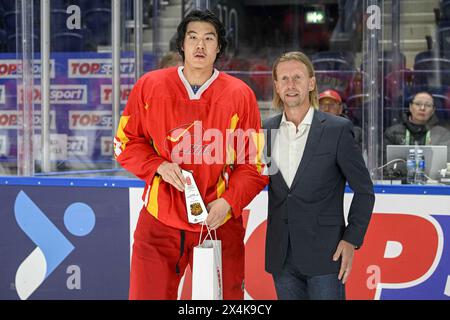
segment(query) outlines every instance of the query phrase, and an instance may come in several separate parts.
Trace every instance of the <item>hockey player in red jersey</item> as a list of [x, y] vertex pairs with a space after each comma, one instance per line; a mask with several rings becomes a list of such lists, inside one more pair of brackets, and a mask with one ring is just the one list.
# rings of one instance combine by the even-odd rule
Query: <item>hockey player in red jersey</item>
[[199, 241], [200, 224], [188, 223], [184, 191], [184, 178], [180, 169], [191, 171], [208, 211], [206, 222], [210, 228], [217, 231], [217, 236], [222, 242], [223, 299], [243, 299], [244, 261], [244, 231], [241, 214], [243, 209], [268, 184], [268, 177], [262, 174], [263, 166], [261, 159], [263, 143], [260, 114], [254, 93], [245, 83], [214, 68], [214, 63], [226, 48], [225, 30], [219, 19], [212, 12], [195, 10], [186, 16], [178, 27], [177, 47], [184, 61], [183, 66], [149, 72], [139, 79], [134, 86], [120, 121], [114, 142], [115, 156], [122, 167], [145, 181], [146, 185], [143, 196], [144, 205], [141, 211], [135, 232], [130, 275], [129, 299], [176, 299], [179, 283], [188, 264], [192, 266], [193, 248]]

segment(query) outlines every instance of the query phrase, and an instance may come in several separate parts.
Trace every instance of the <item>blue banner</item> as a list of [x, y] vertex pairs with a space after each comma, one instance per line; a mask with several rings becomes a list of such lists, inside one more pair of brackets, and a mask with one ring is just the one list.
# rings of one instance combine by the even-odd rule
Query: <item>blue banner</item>
[[1, 190], [0, 231], [0, 299], [128, 299], [130, 260], [129, 201], [129, 188], [107, 188], [77, 187], [69, 188], [65, 187], [3, 186]]
[[[50, 60], [50, 120], [51, 160], [64, 163], [79, 162], [90, 163], [100, 162], [111, 163], [112, 155], [112, 65], [111, 54], [107, 53], [85, 52], [81, 53], [52, 53]], [[23, 89], [18, 80], [22, 75], [22, 61], [13, 54], [0, 54], [0, 162], [17, 162], [17, 130], [21, 121], [17, 111], [17, 106], [23, 103]], [[40, 86], [41, 68], [40, 55], [37, 53], [33, 64], [34, 86], [32, 94], [34, 103], [34, 114], [33, 121], [35, 133], [33, 142], [36, 158], [40, 159], [41, 105], [41, 90]], [[125, 105], [129, 94], [135, 81], [135, 70], [134, 53], [124, 52], [121, 57], [120, 69], [121, 75], [121, 87], [120, 97], [122, 109]], [[155, 57], [150, 54], [144, 54], [144, 70], [149, 71], [155, 68]]]

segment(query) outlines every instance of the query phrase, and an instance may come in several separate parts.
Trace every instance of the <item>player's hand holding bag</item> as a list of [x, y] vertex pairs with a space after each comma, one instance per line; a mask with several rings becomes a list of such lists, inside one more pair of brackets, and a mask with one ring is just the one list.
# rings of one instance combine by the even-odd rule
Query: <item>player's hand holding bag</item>
[[[216, 232], [214, 229], [214, 239], [211, 234], [211, 231], [204, 221], [203, 221], [198, 246], [194, 247], [193, 258], [192, 285], [192, 300], [223, 300], [222, 281], [222, 258], [221, 241], [217, 239]], [[204, 225], [208, 232], [208, 233], [203, 242], [201, 242], [203, 229]]]

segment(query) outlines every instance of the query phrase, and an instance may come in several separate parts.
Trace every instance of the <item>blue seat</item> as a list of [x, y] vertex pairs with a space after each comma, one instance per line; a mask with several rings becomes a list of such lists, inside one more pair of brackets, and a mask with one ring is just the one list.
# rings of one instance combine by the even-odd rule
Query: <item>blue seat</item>
[[[0, 8], [2, 8], [5, 12], [14, 11], [20, 11], [20, 3], [18, 7], [16, 7], [16, 1], [14, 0], [0, 0]], [[37, 1], [35, 0], [33, 6], [35, 13], [39, 11], [40, 11], [40, 1]]]
[[67, 19], [69, 16], [66, 11], [65, 9], [52, 9], [51, 12], [51, 21], [50, 25], [51, 29], [51, 33], [54, 33], [67, 32], [68, 30], [66, 25]]
[[439, 87], [443, 85], [450, 85], [450, 58], [443, 54], [429, 50], [427, 51], [420, 52], [416, 55], [413, 70], [414, 68], [414, 85], [419, 86], [435, 87]]
[[83, 17], [85, 25], [88, 30], [90, 40], [94, 46], [103, 45], [111, 45], [111, 10], [103, 8], [95, 8], [86, 11]]
[[432, 93], [433, 99], [436, 109], [437, 112], [441, 112], [445, 110], [449, 104], [449, 99], [445, 93], [440, 92], [438, 93]]
[[450, 20], [450, 1], [448, 0], [442, 0], [440, 4], [441, 13], [445, 20]]
[[11, 0], [0, 0], [0, 4], [2, 5], [5, 12], [9, 11], [13, 11], [16, 10], [15, 1]]
[[[379, 54], [377, 59], [378, 63], [379, 71], [383, 70], [383, 75], [386, 76], [390, 73], [396, 70], [404, 70], [406, 67], [406, 57], [402, 52], [398, 52], [398, 64], [396, 67], [394, 64], [395, 56], [395, 52], [391, 51], [384, 51]], [[362, 70], [367, 70], [369, 61], [369, 56], [365, 55], [361, 67]]]
[[52, 35], [51, 40], [51, 52], [79, 52], [84, 50], [84, 40], [82, 35], [77, 33], [71, 32], [63, 32]]
[[437, 37], [440, 51], [443, 52], [449, 52], [450, 50], [450, 21], [444, 21], [439, 24], [439, 25], [437, 29]]
[[[51, 9], [60, 9], [64, 10], [70, 5], [67, 0], [51, 0], [50, 3]], [[76, 1], [71, 1], [74, 2]]]
[[99, 9], [97, 8], [107, 9], [111, 10], [111, 0], [80, 0], [80, 5], [84, 10]]
[[317, 53], [313, 55], [311, 59], [315, 70], [355, 70], [354, 61], [354, 56], [350, 52], [330, 51], [323, 51]]
[[[75, 5], [79, 6], [82, 11], [87, 8], [89, 8], [94, 7], [92, 6], [98, 7], [97, 3], [103, 3], [103, 0], [99, 1], [100, 0], [51, 0], [51, 9], [58, 9], [66, 11], [69, 6], [74, 5]], [[111, 0], [108, 0], [109, 4], [111, 3]], [[103, 4], [100, 6], [103, 7]], [[108, 6], [111, 7], [111, 5]]]
[[0, 30], [0, 52], [1, 52], [6, 50], [7, 40], [7, 34], [5, 30], [1, 29]]
[[[21, 33], [22, 28], [21, 21], [21, 15], [20, 11], [15, 10], [17, 11], [5, 11], [3, 18], [5, 32], [6, 31], [9, 35], [17, 33]], [[34, 11], [34, 17], [33, 21], [34, 25], [33, 27], [35, 31], [35, 32], [39, 32], [40, 28], [40, 19], [36, 18], [36, 17], [40, 17], [40, 11], [38, 12]]]
[[[12, 34], [7, 37], [7, 51], [9, 52], [13, 52], [22, 51], [22, 43], [21, 39], [22, 35], [20, 34]], [[33, 43], [34, 49], [33, 47], [34, 52], [39, 52], [40, 50], [40, 45], [39, 38], [35, 33], [33, 36], [32, 34]]]
[[15, 32], [19, 30], [16, 29], [16, 20], [19, 19], [20, 19], [19, 12], [20, 11], [5, 11], [4, 14], [3, 18], [5, 31], [9, 34], [17, 33]]
[[385, 69], [386, 73], [389, 73], [396, 69], [405, 69], [406, 67], [406, 59], [405, 55], [401, 52], [398, 52], [398, 65], [396, 66], [394, 65], [395, 55], [396, 53], [392, 51], [384, 51], [381, 58], [381, 62], [383, 62], [385, 66]]

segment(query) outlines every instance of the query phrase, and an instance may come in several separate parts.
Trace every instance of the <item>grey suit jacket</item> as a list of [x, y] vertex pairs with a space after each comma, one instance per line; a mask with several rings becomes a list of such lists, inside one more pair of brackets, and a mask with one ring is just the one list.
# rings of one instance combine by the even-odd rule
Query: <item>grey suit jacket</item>
[[[280, 171], [272, 172], [277, 165], [271, 161], [271, 147], [276, 137], [276, 132], [280, 124], [282, 115], [277, 115], [264, 121], [263, 126], [267, 130], [265, 154], [270, 176], [268, 195], [269, 200], [265, 260], [266, 272], [273, 273], [279, 271], [283, 268], [288, 246], [288, 239], [290, 239], [295, 264], [302, 273], [309, 276], [334, 273], [339, 271], [340, 261], [334, 262], [332, 257], [340, 240], [344, 239], [356, 246], [361, 247], [371, 216], [375, 198], [371, 179], [362, 157], [361, 150], [354, 140], [353, 125], [349, 120], [315, 110], [303, 156], [291, 187], [287, 186]], [[348, 226], [344, 225], [343, 198], [347, 181], [354, 194], [348, 216]]]

